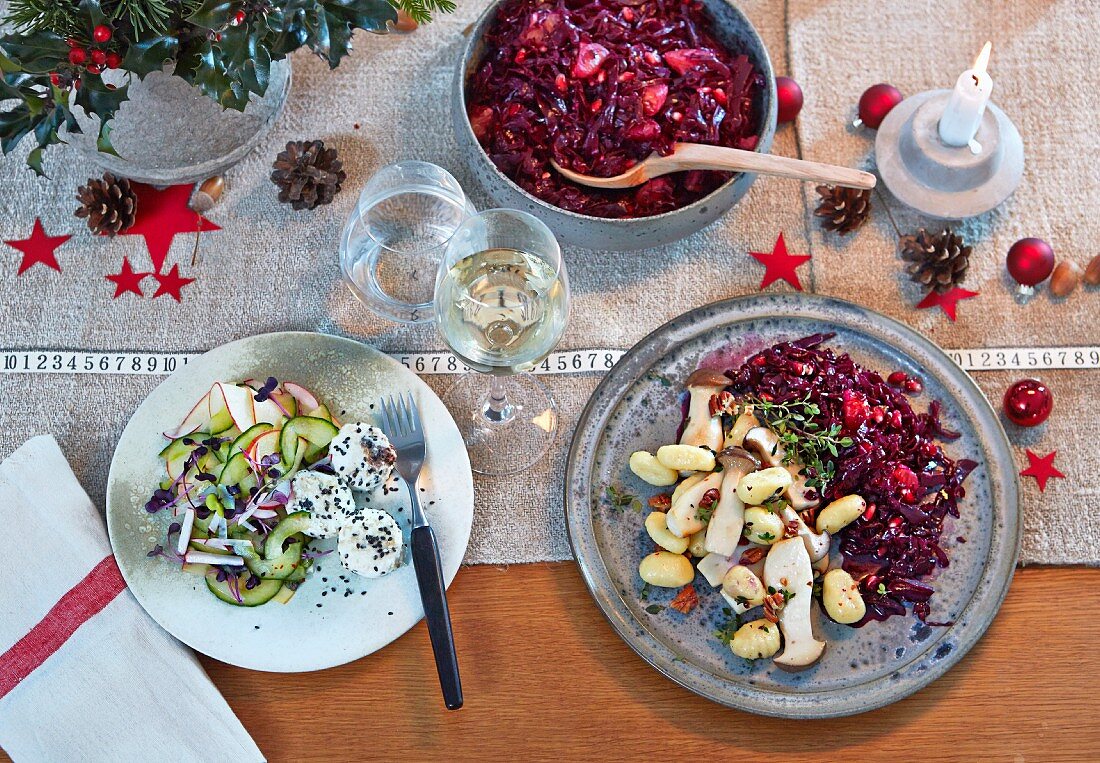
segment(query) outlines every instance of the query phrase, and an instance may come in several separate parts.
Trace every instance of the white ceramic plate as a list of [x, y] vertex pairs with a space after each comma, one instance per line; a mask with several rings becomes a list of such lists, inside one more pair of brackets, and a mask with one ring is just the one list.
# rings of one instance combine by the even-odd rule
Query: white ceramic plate
[[[273, 376], [282, 381], [297, 381], [316, 393], [342, 421], [375, 421], [372, 408], [383, 395], [411, 392], [419, 404], [425, 425], [427, 452], [419, 496], [439, 540], [444, 575], [449, 585], [457, 571], [468, 544], [473, 515], [473, 486], [468, 457], [456, 425], [441, 401], [416, 375], [377, 350], [354, 341], [320, 334], [288, 332], [250, 337], [218, 347], [193, 361], [159, 385], [139, 407], [123, 432], [112, 460], [107, 489], [107, 522], [112, 546], [127, 584], [145, 610], [171, 634], [198, 651], [229, 664], [259, 670], [285, 672], [317, 670], [349, 662], [379, 650], [414, 626], [424, 616], [413, 569], [408, 565], [380, 579], [366, 579], [342, 569], [334, 553], [318, 559], [304, 584], [286, 606], [273, 601], [255, 608], [236, 607], [215, 599], [199, 576], [184, 573], [164, 558], [146, 556], [156, 543], [163, 543], [171, 512], [148, 515], [143, 506], [165, 474], [158, 453], [165, 443], [162, 432], [173, 429], [214, 382]], [[403, 484], [398, 491], [372, 493], [371, 504], [391, 511], [409, 538], [408, 496]], [[335, 539], [312, 543], [320, 551], [335, 546]]]

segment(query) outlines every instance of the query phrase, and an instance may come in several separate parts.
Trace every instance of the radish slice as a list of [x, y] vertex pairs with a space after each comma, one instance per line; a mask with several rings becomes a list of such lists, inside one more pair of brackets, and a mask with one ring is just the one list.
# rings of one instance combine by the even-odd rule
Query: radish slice
[[293, 382], [287, 382], [283, 384], [283, 388], [299, 403], [299, 410], [310, 411], [316, 410], [320, 405], [319, 401], [309, 390], [302, 386]]
[[189, 543], [191, 539], [196, 514], [195, 510], [191, 508], [187, 508], [184, 513], [180, 534], [177, 546], [178, 553], [182, 555], [186, 554]]
[[207, 564], [219, 566], [244, 566], [244, 559], [239, 556], [221, 555], [204, 552], [194, 551], [188, 551], [184, 558], [187, 563], [203, 564]]
[[278, 516], [277, 512], [275, 510], [268, 508], [260, 507], [253, 512], [251, 516], [257, 519], [272, 519]]
[[190, 411], [174, 432], [165, 432], [165, 436], [171, 439], [175, 439], [195, 432], [205, 426], [209, 426], [210, 421], [209, 410], [209, 402], [210, 392], [207, 392]]

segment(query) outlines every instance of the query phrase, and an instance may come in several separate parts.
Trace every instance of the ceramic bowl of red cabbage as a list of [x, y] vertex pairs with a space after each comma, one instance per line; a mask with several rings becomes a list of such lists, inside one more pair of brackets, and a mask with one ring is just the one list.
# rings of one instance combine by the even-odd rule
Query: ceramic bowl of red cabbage
[[745, 195], [756, 176], [748, 173], [678, 172], [624, 192], [583, 188], [563, 179], [550, 165], [550, 160], [586, 174], [612, 176], [656, 151], [667, 153], [674, 142], [704, 142], [768, 153], [777, 123], [774, 74], [765, 44], [747, 17], [728, 0], [658, 4], [633, 0], [594, 0], [551, 5], [539, 0], [499, 0], [488, 6], [471, 30], [456, 71], [452, 92], [452, 120], [460, 149], [472, 173], [498, 206], [525, 210], [545, 221], [564, 245], [625, 252], [675, 242], [714, 223]]

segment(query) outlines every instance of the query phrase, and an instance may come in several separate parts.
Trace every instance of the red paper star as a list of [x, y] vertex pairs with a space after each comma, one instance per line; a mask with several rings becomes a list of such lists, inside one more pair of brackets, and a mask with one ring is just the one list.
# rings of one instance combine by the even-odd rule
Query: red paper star
[[783, 235], [781, 232], [771, 253], [749, 252], [750, 256], [766, 266], [766, 271], [759, 288], [763, 290], [771, 284], [779, 280], [784, 280], [797, 290], [803, 291], [795, 268], [811, 259], [810, 255], [792, 255], [788, 254]]
[[152, 274], [159, 284], [157, 289], [152, 298], [154, 298], [167, 294], [172, 296], [177, 302], [181, 302], [181, 291], [183, 287], [193, 282], [196, 279], [184, 278], [179, 276], [179, 265], [173, 265], [171, 269], [168, 273], [156, 273]]
[[1040, 492], [1044, 491], [1049, 478], [1062, 478], [1066, 476], [1052, 465], [1058, 451], [1053, 451], [1046, 456], [1040, 457], [1027, 448], [1026, 455], [1029, 461], [1029, 467], [1020, 472], [1020, 476], [1029, 476], [1036, 479]]
[[978, 296], [979, 292], [966, 290], [959, 287], [955, 287], [942, 294], [932, 291], [915, 306], [919, 309], [924, 309], [932, 307], [940, 307], [952, 322], [956, 320], [957, 303], [962, 300]]
[[105, 276], [106, 280], [113, 282], [116, 286], [115, 292], [112, 299], [116, 299], [126, 293], [133, 293], [139, 296], [144, 296], [140, 286], [142, 279], [153, 274], [146, 272], [138, 273], [133, 270], [127, 256], [124, 259], [120, 273]]
[[41, 223], [40, 219], [36, 218], [31, 236], [27, 239], [17, 240], [6, 240], [4, 243], [22, 252], [23, 256], [17, 275], [21, 275], [35, 264], [42, 264], [60, 272], [61, 268], [55, 256], [55, 250], [69, 239], [71, 235], [53, 236], [47, 236]]
[[130, 184], [138, 197], [136, 222], [132, 227], [125, 231], [123, 235], [140, 235], [144, 237], [154, 268], [158, 273], [162, 270], [175, 233], [221, 230], [218, 226], [203, 217], [189, 208], [188, 203], [193, 185], [176, 185], [161, 189], [139, 183]]

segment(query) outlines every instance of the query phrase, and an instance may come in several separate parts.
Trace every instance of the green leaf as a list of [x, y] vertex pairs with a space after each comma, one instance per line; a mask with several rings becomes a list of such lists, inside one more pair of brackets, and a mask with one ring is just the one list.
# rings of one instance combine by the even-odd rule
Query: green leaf
[[36, 147], [27, 155], [26, 164], [40, 177], [44, 177], [45, 175], [42, 164], [44, 147]]
[[106, 14], [102, 9], [98, 0], [81, 0], [78, 7], [85, 17], [88, 37], [91, 38], [92, 32], [96, 26], [103, 25], [109, 25], [110, 20]]
[[665, 607], [661, 605], [657, 604], [651, 604], [645, 608], [645, 611], [651, 614], [657, 614], [661, 612]]
[[26, 135], [34, 129], [35, 122], [26, 103], [22, 103], [7, 111], [0, 113], [0, 151], [5, 154], [10, 153]]
[[59, 64], [67, 59], [69, 49], [63, 38], [51, 32], [41, 31], [23, 35], [17, 34], [0, 37], [0, 46], [10, 58], [5, 60], [16, 63], [20, 71], [38, 73], [48, 73], [57, 69]]
[[180, 48], [178, 38], [170, 36], [159, 36], [130, 45], [123, 59], [122, 68], [136, 74], [141, 78], [152, 72], [161, 71], [165, 64], [176, 59]]
[[111, 136], [112, 128], [110, 120], [101, 122], [99, 133], [97, 137], [97, 149], [101, 152], [109, 154], [117, 157], [119, 155], [111, 143]]
[[187, 17], [187, 21], [197, 26], [207, 29], [220, 29], [228, 25], [230, 18], [230, 14], [236, 3], [232, 0], [205, 0], [198, 8]]

